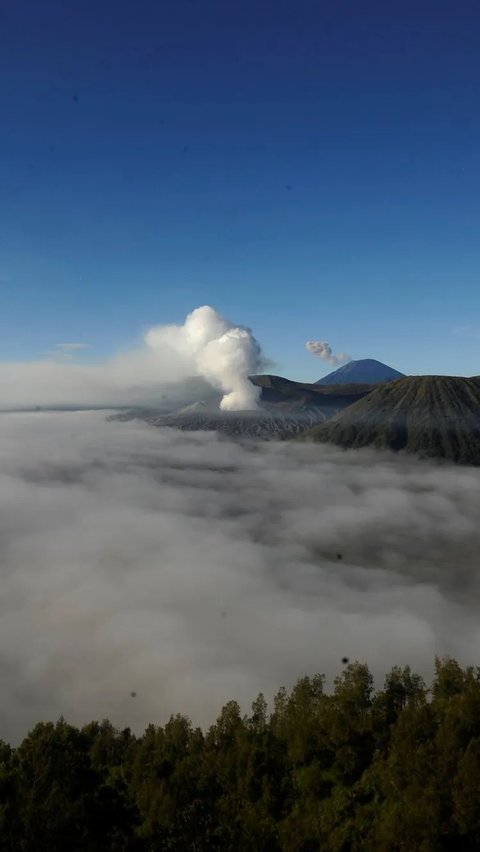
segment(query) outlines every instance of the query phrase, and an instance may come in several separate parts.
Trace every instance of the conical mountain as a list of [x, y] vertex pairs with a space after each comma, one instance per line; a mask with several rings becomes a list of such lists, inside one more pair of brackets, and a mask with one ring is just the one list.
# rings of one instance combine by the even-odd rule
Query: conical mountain
[[405, 377], [376, 388], [360, 401], [355, 403], [326, 423], [314, 428], [307, 435], [315, 440], [332, 442], [346, 448], [375, 447], [412, 452], [424, 457], [444, 458], [458, 463], [480, 465], [480, 380], [476, 378], [437, 376]]
[[325, 385], [354, 384], [377, 384], [396, 380], [405, 376], [404, 374], [374, 359], [361, 359], [349, 362], [338, 369], [319, 380], [316, 384]]

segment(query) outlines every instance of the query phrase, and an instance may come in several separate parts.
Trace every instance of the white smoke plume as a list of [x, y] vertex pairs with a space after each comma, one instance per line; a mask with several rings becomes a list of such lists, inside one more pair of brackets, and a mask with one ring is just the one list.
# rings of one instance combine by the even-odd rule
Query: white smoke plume
[[196, 368], [197, 373], [224, 394], [219, 407], [223, 410], [256, 409], [260, 388], [253, 386], [248, 377], [259, 369], [261, 358], [260, 347], [249, 329], [234, 326], [222, 317], [210, 306], [199, 307], [188, 315], [183, 326], [159, 326], [151, 329], [145, 336], [146, 343], [155, 353], [169, 347], [187, 360], [191, 358]]
[[317, 357], [325, 361], [332, 366], [338, 366], [352, 360], [348, 354], [341, 352], [337, 354], [334, 354], [329, 343], [325, 341], [321, 341], [307, 341], [305, 346], [308, 351]]
[[[249, 329], [235, 325], [218, 314], [212, 307], [202, 306], [190, 313], [182, 325], [161, 325], [151, 328], [145, 335], [142, 345], [135, 350], [118, 354], [100, 363], [83, 363], [72, 360], [72, 356], [82, 351], [83, 344], [61, 344], [53, 354], [32, 362], [0, 362], [0, 408], [60, 405], [125, 405], [144, 402], [152, 403], [175, 383], [182, 382], [192, 377], [199, 377], [222, 394], [221, 408], [225, 410], [256, 409], [259, 389], [251, 384], [248, 375], [259, 371], [262, 363], [261, 348]], [[71, 357], [58, 358], [59, 351]]]

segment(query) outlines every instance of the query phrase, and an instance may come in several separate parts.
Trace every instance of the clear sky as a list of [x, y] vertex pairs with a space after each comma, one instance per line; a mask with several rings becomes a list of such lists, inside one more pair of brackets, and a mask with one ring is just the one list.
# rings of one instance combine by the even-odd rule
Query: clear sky
[[303, 349], [307, 338], [320, 338], [356, 358], [375, 357], [405, 372], [480, 373], [480, 5], [476, 2], [359, 2], [355, 0], [244, 0], [238, 3], [221, 0], [19, 0], [1, 5], [0, 24], [0, 360], [37, 358], [61, 341], [80, 341], [92, 346], [77, 358], [97, 358], [131, 345], [147, 326], [181, 321], [192, 308], [208, 302], [234, 322], [250, 325], [280, 374], [312, 380], [331, 370]]

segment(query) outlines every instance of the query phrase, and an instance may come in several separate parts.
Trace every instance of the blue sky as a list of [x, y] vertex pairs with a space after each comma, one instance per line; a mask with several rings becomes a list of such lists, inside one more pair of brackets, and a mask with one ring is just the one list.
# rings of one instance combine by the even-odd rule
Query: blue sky
[[375, 357], [405, 372], [480, 373], [480, 8], [477, 2], [287, 2], [283, 0], [231, 3], [210, 0], [69, 2], [19, 0], [2, 8], [0, 19], [0, 360], [35, 359], [61, 341], [82, 341], [92, 346], [76, 357], [94, 359], [131, 346], [150, 324], [181, 321], [194, 307], [208, 302], [234, 322], [250, 325], [280, 374], [312, 380], [331, 370], [304, 350], [305, 340], [318, 337], [356, 358]]

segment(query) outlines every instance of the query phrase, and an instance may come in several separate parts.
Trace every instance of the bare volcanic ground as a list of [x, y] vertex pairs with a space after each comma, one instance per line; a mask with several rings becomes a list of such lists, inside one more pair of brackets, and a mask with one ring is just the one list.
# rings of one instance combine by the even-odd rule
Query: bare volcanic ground
[[421, 376], [404, 378], [381, 386], [325, 423], [313, 428], [306, 435], [316, 441], [331, 442], [345, 448], [378, 447], [396, 451], [403, 450], [425, 457], [443, 458], [462, 464], [480, 465], [480, 380], [476, 378], [437, 376]]
[[215, 412], [193, 411], [186, 413], [163, 414], [153, 409], [134, 409], [114, 416], [110, 419], [121, 420], [141, 420], [157, 427], [169, 427], [185, 431], [214, 431], [232, 438], [281, 439], [286, 439], [310, 429], [325, 419], [325, 415], [318, 409], [305, 410], [294, 414], [289, 414], [262, 412]]
[[324, 388], [317, 385], [293, 382], [281, 377], [267, 375], [251, 377], [252, 383], [261, 388], [260, 408], [255, 411], [220, 411], [217, 406], [203, 402], [194, 403], [176, 411], [168, 412], [153, 408], [136, 408], [113, 416], [118, 420], [141, 420], [155, 426], [170, 427], [186, 431], [214, 431], [233, 438], [278, 439], [287, 439], [309, 430], [365, 396], [372, 388], [368, 385], [353, 385]]

